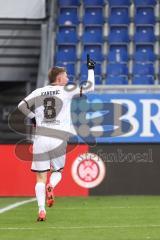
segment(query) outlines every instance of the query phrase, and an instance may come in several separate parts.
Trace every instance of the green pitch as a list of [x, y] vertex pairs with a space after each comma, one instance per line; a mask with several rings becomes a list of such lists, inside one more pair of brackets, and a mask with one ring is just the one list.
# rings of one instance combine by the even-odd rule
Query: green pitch
[[[43, 240], [91, 240], [160, 240], [160, 196], [116, 196], [112, 197], [89, 197], [83, 198], [75, 197], [57, 198], [56, 203], [53, 208], [47, 209], [47, 222], [36, 222], [37, 214], [37, 207], [36, 202], [32, 202], [13, 209], [6, 212], [0, 213], [0, 240], [36, 240], [34, 239]], [[1, 209], [13, 203], [26, 200], [26, 198], [0, 198], [0, 207]]]

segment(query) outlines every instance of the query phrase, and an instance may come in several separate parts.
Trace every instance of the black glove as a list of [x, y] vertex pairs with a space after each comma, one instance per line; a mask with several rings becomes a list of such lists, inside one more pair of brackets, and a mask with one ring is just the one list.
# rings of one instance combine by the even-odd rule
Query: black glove
[[87, 54], [87, 65], [88, 69], [94, 69], [95, 68], [95, 64], [97, 64], [91, 59], [90, 58], [89, 54]]
[[36, 126], [36, 120], [34, 116], [31, 120], [32, 123], [35, 128]]

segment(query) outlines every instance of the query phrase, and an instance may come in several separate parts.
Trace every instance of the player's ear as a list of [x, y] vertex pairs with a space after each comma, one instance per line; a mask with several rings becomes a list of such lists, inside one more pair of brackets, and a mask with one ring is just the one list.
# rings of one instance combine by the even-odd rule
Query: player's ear
[[56, 80], [56, 82], [60, 83], [61, 81], [61, 76], [59, 75], [57, 75]]

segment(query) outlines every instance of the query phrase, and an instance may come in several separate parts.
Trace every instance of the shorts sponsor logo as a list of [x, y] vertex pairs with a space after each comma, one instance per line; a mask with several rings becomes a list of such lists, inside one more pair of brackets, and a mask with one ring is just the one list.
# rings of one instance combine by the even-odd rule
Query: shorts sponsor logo
[[93, 188], [99, 185], [103, 180], [105, 176], [106, 171], [104, 162], [103, 161], [99, 156], [93, 153], [88, 153], [90, 152], [83, 154], [82, 154], [76, 158], [74, 162], [73, 163], [71, 171], [72, 172], [72, 176], [75, 182], [82, 187], [87, 188]]

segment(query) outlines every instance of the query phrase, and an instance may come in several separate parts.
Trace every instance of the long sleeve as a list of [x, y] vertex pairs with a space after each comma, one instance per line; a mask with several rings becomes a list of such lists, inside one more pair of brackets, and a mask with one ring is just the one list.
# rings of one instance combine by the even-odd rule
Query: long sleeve
[[33, 118], [35, 117], [35, 114], [32, 110], [31, 112], [31, 107], [35, 104], [36, 90], [34, 91], [21, 101], [18, 105], [18, 109], [26, 116], [32, 119]]
[[88, 77], [87, 81], [83, 86], [83, 92], [85, 93], [89, 92], [94, 91], [95, 87], [95, 83], [94, 70], [93, 69], [89, 69], [88, 72]]

